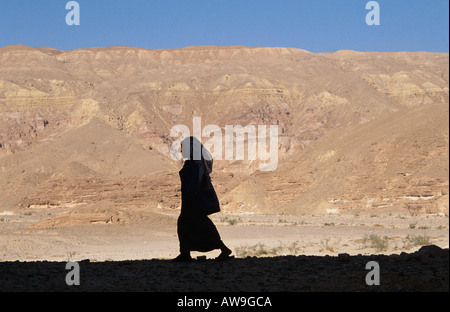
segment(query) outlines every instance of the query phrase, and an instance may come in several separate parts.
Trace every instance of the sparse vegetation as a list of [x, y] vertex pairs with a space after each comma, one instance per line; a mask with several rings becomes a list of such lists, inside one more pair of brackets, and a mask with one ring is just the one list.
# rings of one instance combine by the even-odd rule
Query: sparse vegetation
[[234, 218], [223, 217], [219, 220], [222, 222], [225, 222], [229, 224], [230, 225], [234, 225], [239, 224], [237, 223], [242, 221], [242, 219], [240, 218]]
[[[323, 248], [322, 249], [321, 251], [326, 250], [324, 251], [335, 252], [334, 247], [331, 243], [330, 245], [331, 239], [332, 238], [326, 238], [323, 240], [321, 240], [321, 244]], [[340, 238], [334, 243], [339, 244], [341, 239]]]
[[420, 246], [429, 245], [431, 241], [431, 239], [429, 236], [425, 235], [411, 236], [409, 235], [405, 238], [404, 243], [407, 247], [413, 247]]
[[334, 252], [334, 250], [332, 246], [329, 246], [329, 244], [330, 238], [326, 238], [323, 240], [321, 240], [321, 244], [323, 248], [327, 251]]
[[411, 216], [417, 216], [422, 209], [423, 207], [420, 205], [410, 204], [408, 203], [404, 205], [406, 206], [406, 207]]
[[76, 252], [74, 251], [70, 251], [72, 252], [67, 252], [67, 261], [70, 262], [74, 259], [73, 258], [76, 254]]
[[365, 248], [374, 248], [378, 252], [385, 251], [388, 249], [391, 239], [395, 250], [404, 248], [408, 249], [413, 247], [429, 245], [431, 242], [431, 238], [427, 235], [409, 235], [402, 239], [403, 247], [397, 246], [398, 242], [396, 242], [395, 238], [391, 238], [386, 236], [382, 237], [378, 235], [375, 234], [365, 235], [362, 241]]
[[[432, 228], [430, 226], [422, 225], [417, 227], [419, 229], [428, 229]], [[409, 225], [409, 228], [412, 229], [416, 229], [417, 224], [415, 223], [413, 223]]]
[[261, 243], [258, 243], [258, 244], [250, 246], [245, 246], [237, 247], [236, 250], [236, 255], [243, 258], [245, 257], [256, 256], [273, 255], [273, 254], [268, 248], [268, 247]]
[[378, 236], [380, 235], [373, 234], [369, 234], [371, 235], [365, 235], [362, 241], [365, 247], [369, 247], [373, 248], [378, 252], [384, 251], [387, 250], [389, 244], [388, 242], [388, 238], [387, 236], [383, 237]]
[[298, 242], [296, 242], [292, 243], [289, 247], [288, 245], [287, 248], [291, 254], [297, 255], [300, 250], [300, 247], [298, 246]]

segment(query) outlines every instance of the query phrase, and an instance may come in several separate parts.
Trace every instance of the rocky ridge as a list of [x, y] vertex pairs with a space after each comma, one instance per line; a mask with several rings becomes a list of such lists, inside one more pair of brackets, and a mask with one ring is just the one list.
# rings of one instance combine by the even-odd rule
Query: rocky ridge
[[216, 161], [214, 178], [224, 208], [233, 211], [272, 211], [292, 213], [324, 213], [355, 209], [409, 209], [414, 213], [448, 213], [448, 53], [387, 53], [344, 51], [333, 53], [312, 53], [299, 49], [232, 47], [192, 47], [174, 50], [150, 50], [126, 47], [95, 48], [64, 51], [44, 47], [8, 46], [0, 49], [0, 185], [3, 199], [1, 209], [38, 209], [51, 205], [67, 208], [111, 202], [121, 205], [161, 207], [169, 209], [179, 207], [177, 164], [170, 159], [168, 150], [171, 143], [170, 128], [181, 123], [192, 129], [192, 117], [202, 117], [202, 125], [215, 124], [222, 128], [226, 125], [279, 125], [279, 166], [275, 172], [260, 173], [258, 161]]

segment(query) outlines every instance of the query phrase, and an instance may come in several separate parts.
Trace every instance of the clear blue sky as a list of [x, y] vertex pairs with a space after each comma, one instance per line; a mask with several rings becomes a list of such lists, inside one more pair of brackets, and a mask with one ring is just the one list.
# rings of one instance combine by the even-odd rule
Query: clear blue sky
[[368, 11], [365, 7], [368, 0], [186, 0], [78, 0], [80, 7], [80, 26], [66, 26], [66, 14], [70, 12], [65, 7], [68, 0], [0, 0], [0, 47], [13, 44], [22, 44], [32, 46], [48, 46], [64, 50], [82, 48], [112, 46], [130, 46], [154, 49], [161, 48], [180, 48], [188, 46], [209, 45], [225, 46], [234, 45], [302, 48], [313, 52], [332, 52], [343, 49], [363, 51], [420, 51], [449, 52], [449, 0], [379, 0], [381, 26], [368, 26], [365, 21]]

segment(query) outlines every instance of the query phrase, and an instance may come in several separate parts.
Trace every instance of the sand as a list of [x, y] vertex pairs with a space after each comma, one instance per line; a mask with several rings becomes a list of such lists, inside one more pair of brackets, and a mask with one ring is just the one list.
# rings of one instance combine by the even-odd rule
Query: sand
[[[414, 252], [423, 245], [434, 244], [448, 249], [448, 215], [428, 215], [412, 216], [407, 214], [395, 213], [380, 215], [372, 214], [299, 216], [219, 213], [211, 217], [217, 226], [223, 240], [233, 251], [236, 256], [259, 256], [298, 255], [335, 256], [341, 253], [369, 255], [378, 253], [397, 254], [404, 252]], [[114, 222], [109, 218], [97, 221], [89, 214], [89, 224], [74, 225], [52, 224], [47, 227], [36, 227], [36, 224], [47, 224], [36, 220], [55, 220], [47, 210], [23, 213], [3, 213], [0, 217], [2, 225], [0, 229], [0, 261], [60, 261], [89, 259], [93, 261], [114, 260], [169, 259], [176, 256], [178, 251], [178, 240], [176, 232], [176, 221], [179, 211], [140, 212], [141, 216], [130, 221]], [[205, 255], [211, 259], [218, 255], [218, 250]], [[381, 242], [372, 246], [374, 238], [379, 238]], [[194, 256], [203, 254], [194, 252]]]
[[[175, 213], [164, 212], [165, 222], [159, 229], [145, 224], [97, 224], [46, 229], [30, 228], [25, 225], [36, 215], [21, 216], [9, 215], [1, 231], [0, 239], [2, 254], [0, 291], [78, 291], [235, 292], [364, 291], [448, 291], [449, 272], [448, 231], [448, 216], [430, 216], [412, 217], [404, 215], [380, 216], [361, 215], [345, 216], [336, 215], [299, 217], [286, 216], [219, 214], [213, 216], [224, 241], [231, 247], [236, 258], [222, 263], [213, 260], [219, 252], [193, 253], [195, 260], [191, 263], [174, 263], [169, 260], [177, 255], [178, 242], [174, 225]], [[381, 285], [367, 285], [366, 276], [369, 272], [366, 266], [369, 261], [376, 261], [380, 266]], [[77, 262], [80, 266], [80, 286], [68, 286], [64, 280], [72, 268], [66, 269], [67, 262]], [[369, 235], [386, 237], [388, 243], [385, 250], [378, 250], [370, 246], [370, 242], [363, 239]], [[406, 238], [429, 236], [428, 245], [434, 244], [434, 248], [414, 245]]]

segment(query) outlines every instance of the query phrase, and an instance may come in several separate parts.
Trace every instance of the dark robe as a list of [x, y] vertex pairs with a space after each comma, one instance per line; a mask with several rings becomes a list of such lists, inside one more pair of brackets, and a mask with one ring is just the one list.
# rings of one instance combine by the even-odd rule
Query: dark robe
[[201, 161], [186, 160], [183, 167], [180, 171], [182, 201], [181, 212], [178, 220], [177, 229], [180, 245], [180, 252], [194, 251], [207, 252], [215, 249], [219, 249], [223, 244], [216, 227], [206, 214], [201, 212], [201, 205], [205, 203], [204, 181], [203, 176], [205, 169]]

